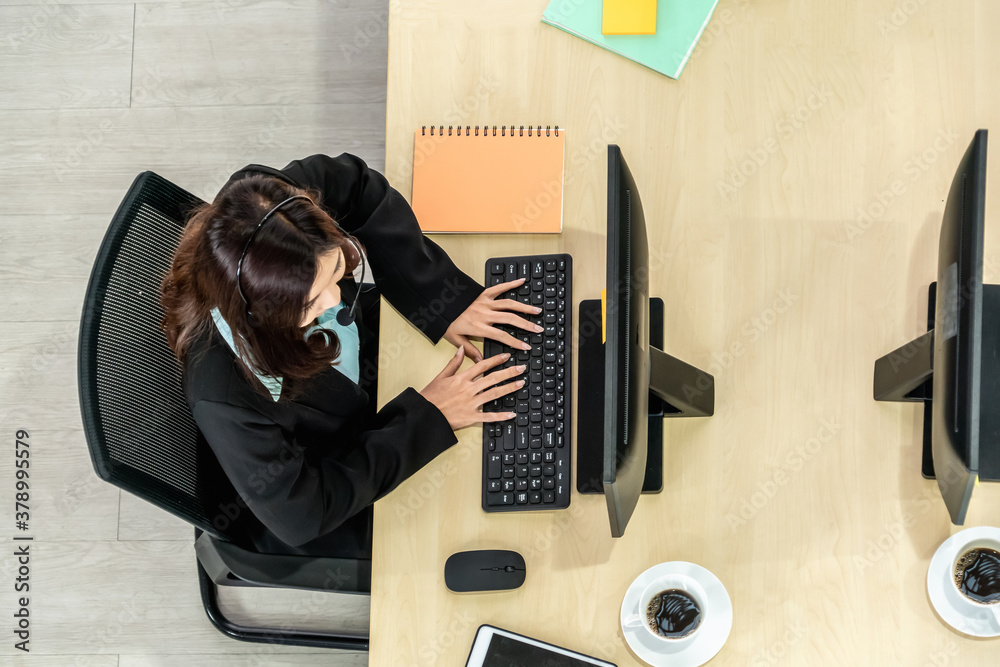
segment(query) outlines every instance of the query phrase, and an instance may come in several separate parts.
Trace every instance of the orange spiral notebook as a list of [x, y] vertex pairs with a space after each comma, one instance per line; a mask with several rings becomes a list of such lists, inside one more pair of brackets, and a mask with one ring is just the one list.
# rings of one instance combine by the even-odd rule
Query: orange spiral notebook
[[566, 132], [557, 126], [461, 126], [457, 128], [432, 125], [415, 131], [412, 200], [411, 204], [422, 230], [431, 233], [560, 233], [562, 229], [564, 151]]

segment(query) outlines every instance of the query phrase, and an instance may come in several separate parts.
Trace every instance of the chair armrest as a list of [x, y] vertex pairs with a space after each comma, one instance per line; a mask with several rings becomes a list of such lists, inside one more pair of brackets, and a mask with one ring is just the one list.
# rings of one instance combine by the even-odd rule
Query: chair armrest
[[291, 588], [348, 593], [371, 594], [371, 560], [332, 558], [278, 554], [262, 554], [246, 550], [234, 544], [220, 540], [205, 532], [196, 537], [195, 549], [198, 560], [208, 574], [217, 585], [244, 585]]

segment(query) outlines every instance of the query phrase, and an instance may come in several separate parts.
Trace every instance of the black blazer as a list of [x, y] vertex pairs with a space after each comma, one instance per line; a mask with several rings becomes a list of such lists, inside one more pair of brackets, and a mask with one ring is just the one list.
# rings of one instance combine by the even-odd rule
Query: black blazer
[[[483, 287], [458, 269], [440, 247], [422, 235], [410, 206], [382, 175], [369, 169], [361, 159], [344, 153], [334, 159], [320, 154], [292, 162], [281, 170], [252, 164], [233, 175], [229, 182], [254, 174], [270, 174], [301, 187], [316, 187], [322, 194], [322, 203], [344, 229], [362, 241], [379, 291], [363, 292], [357, 320], [361, 342], [361, 379], [357, 385], [332, 367], [307, 383], [299, 399], [273, 401], [256, 381], [248, 381], [229, 346], [213, 326], [209, 335], [191, 347], [184, 368], [184, 390], [194, 418], [246, 508], [237, 522], [260, 552], [338, 556], [363, 555], [371, 536], [360, 533], [370, 521], [372, 504], [458, 440], [441, 412], [411, 387], [392, 399], [376, 413], [379, 294], [435, 344], [450, 324], [483, 292]], [[395, 358], [384, 358], [383, 363], [406, 363], [407, 357], [420, 354], [418, 337], [412, 337]], [[357, 290], [352, 276], [340, 282], [345, 302], [351, 303]]]

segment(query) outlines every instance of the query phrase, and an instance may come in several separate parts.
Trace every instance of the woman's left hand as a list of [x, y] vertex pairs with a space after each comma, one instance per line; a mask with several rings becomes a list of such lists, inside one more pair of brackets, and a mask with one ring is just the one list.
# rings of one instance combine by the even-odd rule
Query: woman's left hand
[[488, 288], [449, 326], [444, 335], [445, 339], [458, 347], [463, 347], [466, 356], [474, 362], [483, 361], [483, 355], [468, 338], [473, 337], [490, 338], [515, 349], [530, 349], [530, 346], [493, 325], [502, 324], [518, 327], [530, 333], [540, 333], [544, 329], [510, 311], [536, 315], [541, 312], [540, 308], [509, 299], [495, 300], [498, 295], [517, 288], [524, 282], [524, 277], [513, 281], [499, 284]]

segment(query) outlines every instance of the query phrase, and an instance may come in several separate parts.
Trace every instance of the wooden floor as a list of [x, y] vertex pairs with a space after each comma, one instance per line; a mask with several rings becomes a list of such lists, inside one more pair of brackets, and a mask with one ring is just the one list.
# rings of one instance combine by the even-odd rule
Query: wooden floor
[[[90, 267], [109, 220], [135, 175], [150, 168], [203, 198], [211, 198], [231, 172], [251, 162], [276, 166], [315, 153], [355, 152], [376, 169], [383, 170], [388, 13], [386, 0], [223, 0], [218, 2], [0, 1], [0, 429], [5, 442], [0, 461], [0, 497], [5, 521], [0, 538], [10, 544], [0, 557], [1, 664], [7, 665], [103, 667], [289, 665], [366, 665], [367, 655], [242, 643], [225, 638], [210, 625], [200, 605], [191, 527], [162, 511], [97, 479], [83, 439], [76, 389], [77, 328]], [[237, 596], [225, 590], [224, 605], [236, 618], [317, 629], [336, 627], [341, 616], [355, 626], [367, 626], [368, 602], [287, 590]], [[30, 433], [30, 530], [14, 528], [14, 438], [20, 428]], [[31, 535], [29, 593], [15, 593], [14, 535]], [[15, 649], [12, 617], [21, 594], [30, 597], [30, 654]]]

